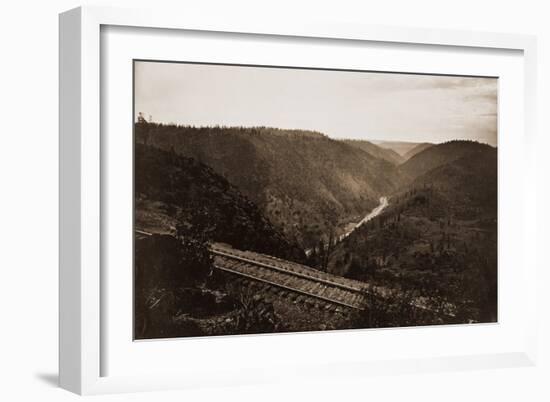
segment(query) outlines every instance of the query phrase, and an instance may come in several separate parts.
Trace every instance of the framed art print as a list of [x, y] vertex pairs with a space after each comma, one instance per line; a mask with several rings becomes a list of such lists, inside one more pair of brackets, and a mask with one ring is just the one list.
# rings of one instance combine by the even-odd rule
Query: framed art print
[[246, 21], [220, 22], [178, 19], [170, 13], [102, 8], [80, 8], [63, 14], [60, 21], [61, 145], [60, 379], [63, 387], [79, 393], [96, 393], [324, 377], [433, 370], [527, 365], [535, 363], [534, 263], [527, 238], [534, 233], [527, 206], [536, 186], [528, 185], [534, 123], [534, 39], [525, 36], [362, 26], [261, 24]]
[[498, 314], [497, 268], [497, 77], [458, 76], [232, 65], [138, 60], [134, 62], [134, 338], [139, 339], [451, 324], [496, 323]]

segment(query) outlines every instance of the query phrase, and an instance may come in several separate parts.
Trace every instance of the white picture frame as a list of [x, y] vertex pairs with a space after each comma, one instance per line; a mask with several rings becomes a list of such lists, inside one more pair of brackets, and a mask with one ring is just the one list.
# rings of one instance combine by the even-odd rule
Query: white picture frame
[[[536, 186], [527, 186], [533, 165], [530, 155], [535, 149], [536, 41], [534, 37], [521, 35], [339, 24], [335, 23], [315, 24], [281, 21], [248, 21], [246, 17], [236, 20], [213, 20], [208, 16], [188, 18], [183, 14], [164, 10], [147, 10], [100, 7], [82, 7], [60, 14], [60, 298], [60, 387], [81, 394], [92, 394], [264, 382], [360, 376], [376, 373], [400, 373], [443, 370], [460, 370], [533, 365], [536, 361], [536, 277], [533, 247], [527, 240], [536, 236], [533, 211], [524, 206], [535, 197]], [[105, 336], [109, 304], [104, 302], [106, 291], [101, 267], [104, 263], [102, 232], [106, 217], [102, 213], [102, 189], [109, 172], [106, 168], [101, 132], [107, 128], [102, 126], [102, 57], [109, 53], [103, 53], [101, 30], [106, 27], [136, 27], [198, 33], [280, 38], [287, 42], [304, 38], [330, 42], [332, 47], [344, 42], [398, 44], [402, 47], [418, 45], [451, 49], [473, 49], [477, 52], [496, 50], [510, 51], [520, 55], [523, 72], [521, 90], [523, 96], [522, 133], [509, 144], [516, 144], [515, 161], [522, 164], [513, 181], [524, 181], [524, 192], [517, 196], [518, 218], [505, 227], [514, 229], [513, 237], [517, 242], [517, 258], [521, 263], [520, 306], [523, 313], [521, 324], [514, 322], [513, 329], [522, 339], [517, 342], [503, 344], [486, 353], [473, 347], [458, 353], [450, 353], [451, 349], [431, 350], [385, 358], [363, 359], [360, 355], [341, 358], [312, 359], [310, 364], [299, 367], [299, 361], [290, 359], [283, 371], [274, 356], [262, 362], [244, 359], [229, 366], [213, 369], [185, 370], [176, 366], [156, 367], [156, 373], [112, 372], [105, 367], [109, 352]], [[251, 355], [272, 346], [274, 351], [289, 346], [299, 349], [319, 341], [319, 334], [232, 337], [216, 341], [213, 348], [220, 351], [250, 349]], [[472, 329], [451, 327], [435, 333], [431, 330], [387, 330], [385, 337], [398, 341], [431, 336], [456, 336]], [[375, 331], [363, 330], [323, 336], [323, 342], [341, 342], [344, 336], [358, 343], [365, 337], [376, 338]], [[164, 341], [163, 352], [182, 347], [182, 343], [170, 341]], [[207, 341], [199, 338], [191, 347], [204, 347]], [[469, 344], [475, 345], [478, 335], [473, 334]], [[510, 145], [510, 153], [498, 156], [510, 159], [513, 149]], [[488, 337], [493, 328], [480, 335]]]

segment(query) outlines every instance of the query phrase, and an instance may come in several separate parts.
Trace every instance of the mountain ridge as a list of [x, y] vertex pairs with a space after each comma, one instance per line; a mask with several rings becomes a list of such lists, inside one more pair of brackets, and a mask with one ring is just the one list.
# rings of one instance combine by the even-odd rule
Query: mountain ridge
[[266, 127], [198, 127], [167, 125], [148, 123], [137, 123], [135, 133], [136, 142], [150, 145], [188, 157], [192, 157], [205, 164], [224, 177], [257, 205], [269, 219], [291, 239], [298, 241], [304, 248], [316, 245], [320, 237], [339, 230], [346, 224], [369, 212], [378, 202], [379, 197], [394, 192], [400, 180], [400, 173], [395, 165], [383, 159], [377, 158], [362, 150], [317, 132], [277, 129]]
[[410, 181], [433, 169], [458, 159], [469, 154], [477, 152], [481, 149], [496, 149], [487, 144], [469, 140], [454, 140], [431, 146], [421, 151], [399, 166], [401, 173]]
[[347, 144], [358, 148], [377, 158], [380, 158], [397, 165], [401, 164], [405, 161], [402, 156], [393, 150], [380, 147], [372, 142], [367, 140], [353, 139], [340, 139]]
[[408, 151], [402, 156], [403, 158], [403, 163], [405, 162], [417, 154], [435, 145], [437, 145], [436, 144], [424, 142], [425, 143], [420, 143], [413, 148]]
[[415, 147], [422, 143], [421, 142], [407, 141], [398, 141], [376, 140], [371, 140], [371, 142], [380, 147], [386, 149], [392, 150], [398, 154], [403, 157], [407, 152], [411, 150]]

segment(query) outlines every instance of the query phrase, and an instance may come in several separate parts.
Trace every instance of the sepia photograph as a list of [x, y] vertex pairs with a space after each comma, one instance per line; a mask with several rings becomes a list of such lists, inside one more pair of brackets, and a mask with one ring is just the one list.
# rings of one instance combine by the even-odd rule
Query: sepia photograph
[[134, 189], [134, 340], [147, 339], [293, 332], [493, 323], [498, 322], [497, 187], [498, 78], [488, 77], [180, 62], [173, 61], [133, 60]]

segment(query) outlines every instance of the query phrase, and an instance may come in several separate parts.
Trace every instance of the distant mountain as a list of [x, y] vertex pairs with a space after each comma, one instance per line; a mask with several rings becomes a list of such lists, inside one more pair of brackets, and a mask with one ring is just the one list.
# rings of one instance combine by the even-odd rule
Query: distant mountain
[[225, 179], [203, 164], [192, 158], [188, 158], [150, 146], [135, 144], [135, 182], [136, 228], [156, 233], [173, 234], [177, 224], [198, 228], [199, 233], [205, 233], [213, 241], [226, 243], [243, 250], [252, 250], [293, 260], [301, 261], [305, 255], [301, 249], [290, 241], [265, 218], [258, 207]]
[[383, 159], [396, 165], [400, 164], [406, 160], [400, 155], [392, 149], [383, 148], [369, 141], [363, 140], [346, 139], [342, 141], [349, 145], [359, 148], [371, 155], [377, 158]]
[[403, 175], [409, 180], [413, 180], [433, 169], [459, 159], [463, 157], [474, 153], [486, 151], [494, 148], [486, 144], [482, 144], [474, 141], [457, 140], [431, 146], [413, 156], [399, 167]]
[[417, 154], [433, 146], [435, 144], [429, 143], [420, 143], [410, 150], [405, 153], [402, 157], [402, 162], [404, 162], [408, 160]]
[[417, 142], [395, 141], [388, 141], [374, 140], [370, 142], [384, 149], [392, 150], [401, 156], [404, 157], [406, 153], [410, 151], [417, 146], [421, 144]]
[[394, 193], [400, 180], [400, 173], [394, 164], [341, 141], [333, 140], [318, 132], [276, 129], [264, 127], [248, 128], [206, 127], [201, 128], [145, 123], [137, 123], [135, 133], [137, 143], [148, 144], [184, 156], [193, 158], [203, 163], [225, 178], [258, 206], [266, 217], [290, 239], [295, 239], [304, 247], [310, 247], [316, 244], [320, 238], [365, 214], [378, 203], [379, 196]]

